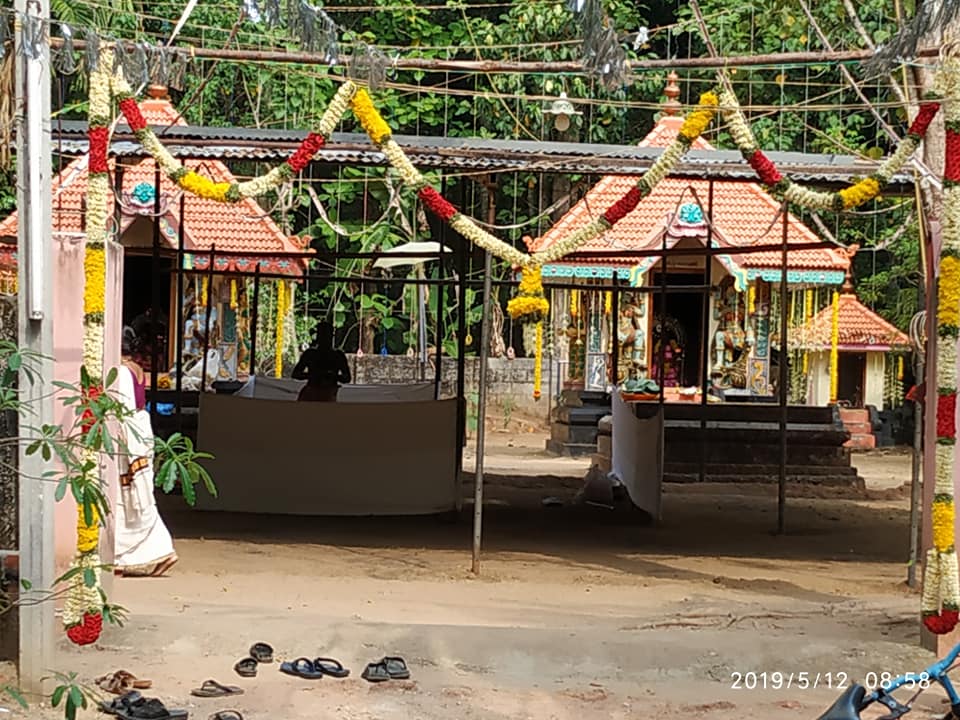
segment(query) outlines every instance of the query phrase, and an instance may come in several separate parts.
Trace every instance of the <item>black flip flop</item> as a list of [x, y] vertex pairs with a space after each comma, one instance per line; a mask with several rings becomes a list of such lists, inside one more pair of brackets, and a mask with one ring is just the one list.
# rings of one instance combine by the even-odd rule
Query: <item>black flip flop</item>
[[257, 675], [258, 663], [253, 657], [246, 657], [237, 662], [234, 667], [235, 672], [242, 677], [254, 677]]
[[266, 643], [258, 642], [251, 646], [249, 655], [260, 663], [272, 663], [274, 658], [274, 652], [272, 647]]
[[216, 698], [243, 694], [244, 690], [235, 686], [224, 685], [211, 679], [204, 682], [200, 688], [196, 688], [191, 691], [192, 695], [197, 697]]
[[390, 678], [394, 680], [405, 680], [410, 678], [410, 673], [405, 661], [402, 657], [392, 656], [382, 658], [381, 662], [385, 667]]
[[240, 712], [235, 710], [223, 710], [210, 715], [209, 720], [244, 720]]
[[375, 663], [369, 663], [366, 667], [361, 676], [365, 680], [372, 683], [379, 683], [391, 680], [390, 674], [388, 673], [386, 664], [383, 661]]
[[131, 691], [109, 701], [101, 701], [98, 708], [104, 713], [114, 715], [118, 715], [122, 712], [126, 712], [146, 702], [140, 692], [136, 691]]
[[324, 674], [339, 679], [347, 678], [350, 674], [350, 670], [345, 668], [339, 661], [331, 658], [316, 658], [313, 662], [315, 669]]
[[313, 662], [306, 658], [299, 658], [291, 662], [285, 662], [281, 664], [280, 671], [286, 674], [304, 679], [322, 679], [324, 674], [315, 667]]

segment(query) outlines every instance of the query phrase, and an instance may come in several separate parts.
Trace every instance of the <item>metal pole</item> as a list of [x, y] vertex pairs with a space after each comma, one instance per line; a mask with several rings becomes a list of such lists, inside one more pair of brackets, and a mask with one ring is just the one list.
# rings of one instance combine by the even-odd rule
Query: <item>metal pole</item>
[[619, 277], [618, 271], [615, 269], [613, 275], [613, 283], [614, 287], [611, 291], [611, 348], [612, 352], [611, 363], [611, 379], [610, 383], [613, 388], [618, 388], [619, 364], [619, 355], [620, 349], [619, 342], [620, 304]]
[[[702, 292], [702, 338], [700, 350], [701, 374], [700, 372], [701, 386], [700, 432], [699, 453], [699, 480], [702, 484], [706, 481], [707, 409], [709, 374], [710, 297], [710, 290], [712, 275], [712, 256], [707, 253], [704, 256], [704, 284], [705, 288]], [[710, 180], [708, 188], [707, 228], [706, 249], [710, 249], [712, 245], [714, 181]]]
[[664, 386], [665, 372], [664, 364], [665, 358], [665, 333], [667, 282], [667, 234], [665, 230], [662, 234], [661, 257], [660, 309], [657, 317], [660, 329], [660, 334], [658, 354], [658, 367], [657, 380], [659, 387], [659, 405], [663, 405], [665, 401], [665, 390]]
[[261, 271], [260, 265], [258, 261], [254, 276], [254, 283], [253, 306], [251, 309], [250, 334], [250, 344], [249, 375], [254, 378], [256, 377], [256, 362], [257, 334], [259, 311], [259, 302], [261, 279], [260, 277]]
[[787, 393], [788, 376], [787, 359], [788, 327], [787, 276], [789, 215], [787, 205], [785, 201], [782, 207], [783, 218], [782, 233], [780, 299], [780, 330], [779, 385], [780, 416], [779, 420], [780, 438], [780, 464], [779, 471], [777, 532], [782, 535], [785, 531], [786, 480], [787, 456], [787, 420], [788, 416]]
[[157, 399], [159, 387], [158, 380], [159, 350], [157, 343], [160, 333], [159, 329], [160, 253], [161, 234], [160, 227], [161, 201], [161, 176], [159, 164], [155, 162], [154, 185], [154, 209], [151, 262], [151, 320], [150, 324], [151, 342], [151, 384], [150, 413], [153, 427], [157, 427], [158, 407]]
[[[908, 566], [908, 586], [912, 588], [917, 587], [917, 570], [919, 563], [920, 531], [921, 477], [921, 462], [923, 450], [922, 442], [923, 436], [923, 404], [918, 398], [914, 403], [914, 431], [911, 470], [910, 527], [910, 554]], [[920, 384], [925, 372], [925, 366], [922, 347], [916, 354], [915, 369], [915, 384]]]
[[[435, 341], [437, 360], [435, 366], [435, 399], [439, 400], [442, 393], [442, 350], [445, 327], [444, 321], [446, 293], [446, 285], [440, 283], [437, 287], [437, 311]], [[424, 307], [422, 316], [423, 328], [422, 332], [423, 342], [421, 362], [422, 373], [425, 373], [426, 357], [426, 312]], [[429, 286], [423, 285], [417, 285], [417, 291], [423, 304], [423, 292], [429, 292]], [[438, 279], [443, 279], [444, 271], [444, 262], [442, 258], [439, 263]]]
[[483, 295], [478, 386], [478, 420], [475, 477], [474, 516], [473, 541], [472, 573], [480, 575], [480, 559], [482, 536], [483, 486], [486, 401], [486, 385], [490, 335], [490, 320], [489, 305], [491, 298], [492, 257], [489, 252], [484, 251], [485, 259], [484, 270], [485, 278]]
[[207, 358], [209, 347], [212, 304], [212, 299], [214, 291], [213, 284], [213, 272], [215, 257], [215, 245], [212, 245], [210, 250], [209, 265], [207, 272], [207, 286], [205, 314], [204, 320], [205, 324], [203, 350], [201, 366], [202, 370], [201, 385], [201, 392], [206, 392]]
[[[18, 304], [18, 342], [22, 348], [35, 353], [39, 378], [35, 384], [20, 382], [19, 399], [32, 410], [31, 423], [40, 426], [54, 424], [53, 379], [53, 258], [51, 237], [50, 84], [49, 51], [44, 40], [36, 56], [27, 52], [31, 39], [25, 36], [28, 29], [42, 28], [49, 19], [49, 0], [16, 0], [15, 9], [19, 13], [15, 38], [17, 112], [20, 130], [16, 134], [16, 157], [25, 160], [17, 163], [17, 206], [20, 212], [18, 228], [19, 285]], [[44, 692], [44, 680], [54, 665], [55, 629], [54, 602], [42, 601], [43, 593], [53, 588], [55, 578], [54, 487], [49, 483], [36, 481], [48, 468], [39, 453], [26, 455], [26, 444], [20, 443], [18, 458], [18, 541], [20, 577], [32, 583], [32, 590], [20, 589], [19, 628], [19, 676], [22, 689], [31, 694]]]
[[175, 333], [176, 351], [176, 409], [178, 421], [178, 431], [182, 433], [183, 429], [182, 392], [183, 352], [183, 328], [184, 324], [183, 309], [184, 282], [183, 269], [183, 252], [185, 244], [185, 199], [186, 195], [184, 191], [180, 198], [178, 238], [177, 283], [176, 316], [176, 329]]

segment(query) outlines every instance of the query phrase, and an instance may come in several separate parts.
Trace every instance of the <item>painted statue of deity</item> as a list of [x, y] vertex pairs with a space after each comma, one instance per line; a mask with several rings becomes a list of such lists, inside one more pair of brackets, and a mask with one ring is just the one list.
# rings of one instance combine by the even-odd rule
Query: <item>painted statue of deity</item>
[[645, 376], [646, 366], [646, 324], [641, 306], [632, 295], [626, 295], [620, 309], [620, 315], [617, 332], [619, 353], [618, 358], [618, 384], [630, 379], [639, 379]]
[[719, 325], [713, 339], [713, 363], [712, 374], [720, 379], [720, 384], [727, 387], [745, 387], [745, 362], [749, 353], [750, 338], [741, 323], [740, 298], [734, 287], [732, 278], [726, 278], [721, 287], [715, 310], [719, 319]]

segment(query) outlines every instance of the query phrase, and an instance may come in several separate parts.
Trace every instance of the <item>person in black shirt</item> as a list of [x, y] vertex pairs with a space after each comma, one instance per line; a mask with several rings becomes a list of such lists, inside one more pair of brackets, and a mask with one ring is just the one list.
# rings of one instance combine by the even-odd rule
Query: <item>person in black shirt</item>
[[336, 401], [340, 384], [351, 382], [351, 375], [345, 354], [333, 347], [333, 328], [331, 324], [324, 322], [318, 325], [315, 345], [304, 351], [292, 373], [293, 379], [308, 381], [298, 396], [298, 401]]

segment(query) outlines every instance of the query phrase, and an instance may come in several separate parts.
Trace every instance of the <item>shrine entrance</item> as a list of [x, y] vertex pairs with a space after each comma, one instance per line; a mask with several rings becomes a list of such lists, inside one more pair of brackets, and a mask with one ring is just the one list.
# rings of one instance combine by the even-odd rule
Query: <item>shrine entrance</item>
[[[703, 297], [700, 291], [682, 292], [667, 292], [665, 296], [655, 289], [651, 294], [653, 311], [650, 320], [651, 353], [650, 358], [650, 378], [659, 381], [659, 365], [661, 357], [661, 344], [665, 344], [663, 351], [663, 387], [689, 387], [701, 385], [702, 375]], [[703, 274], [667, 272], [667, 287], [686, 286], [698, 286], [703, 284]], [[658, 273], [651, 277], [651, 287], [659, 289], [662, 276]]]

